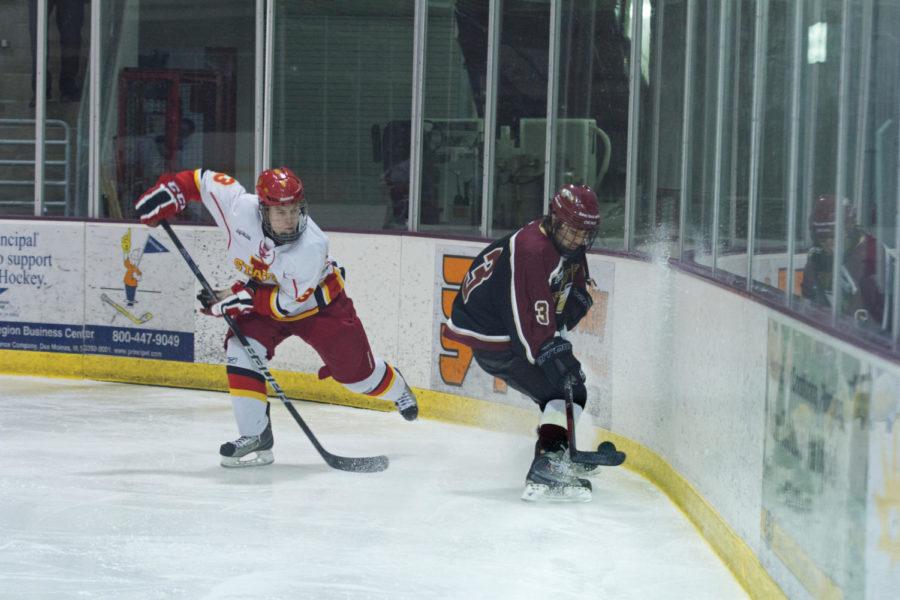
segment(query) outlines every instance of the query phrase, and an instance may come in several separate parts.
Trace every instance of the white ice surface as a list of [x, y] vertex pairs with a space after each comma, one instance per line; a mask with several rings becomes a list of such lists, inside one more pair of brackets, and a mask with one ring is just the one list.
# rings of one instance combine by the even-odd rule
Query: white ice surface
[[299, 402], [296, 406], [328, 450], [343, 455], [389, 454], [392, 466], [382, 474], [341, 473], [326, 466], [277, 399], [272, 408], [276, 444], [274, 465], [250, 469], [224, 469], [218, 465], [218, 445], [236, 433], [225, 394], [119, 384], [0, 376], [0, 599], [216, 599], [220, 598], [399, 599], [727, 599], [747, 597], [728, 570], [682, 514], [651, 483], [622, 468], [608, 469], [594, 479], [594, 501], [586, 504], [528, 504], [519, 499], [532, 448], [531, 438], [423, 420], [409, 424], [396, 413], [382, 413]]

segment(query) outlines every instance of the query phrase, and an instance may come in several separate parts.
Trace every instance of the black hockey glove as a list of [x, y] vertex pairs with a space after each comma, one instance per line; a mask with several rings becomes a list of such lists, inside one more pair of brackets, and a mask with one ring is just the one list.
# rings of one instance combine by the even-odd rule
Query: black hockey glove
[[585, 316], [592, 306], [593, 300], [587, 290], [583, 288], [573, 286], [570, 290], [559, 323], [559, 328], [565, 327], [568, 331], [572, 331], [584, 316]]
[[206, 289], [204, 288], [197, 294], [196, 298], [200, 303], [202, 307], [202, 311], [208, 312], [211, 306], [217, 302], [218, 302], [218, 298], [216, 297]]
[[573, 383], [584, 382], [586, 378], [581, 368], [580, 362], [575, 358], [572, 352], [572, 344], [560, 337], [552, 337], [540, 347], [535, 363], [541, 368], [548, 379], [556, 388], [561, 389], [565, 387], [568, 378], [574, 378]]

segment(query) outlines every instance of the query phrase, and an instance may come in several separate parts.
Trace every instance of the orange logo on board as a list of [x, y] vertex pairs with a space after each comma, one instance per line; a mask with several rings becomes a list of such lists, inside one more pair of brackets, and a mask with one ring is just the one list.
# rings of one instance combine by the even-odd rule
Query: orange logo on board
[[[441, 323], [441, 345], [444, 351], [439, 356], [439, 367], [442, 380], [447, 384], [461, 386], [467, 373], [473, 357], [472, 349], [464, 344], [448, 339], [445, 335], [447, 323]], [[465, 278], [467, 272], [473, 261], [472, 257], [444, 255], [442, 261], [443, 286], [441, 292], [442, 313], [446, 319], [450, 316], [453, 302]]]

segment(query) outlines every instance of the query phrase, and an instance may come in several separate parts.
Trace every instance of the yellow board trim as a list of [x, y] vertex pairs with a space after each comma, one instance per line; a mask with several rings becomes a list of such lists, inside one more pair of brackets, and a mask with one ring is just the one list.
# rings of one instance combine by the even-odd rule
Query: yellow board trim
[[[787, 598], [749, 547], [695, 488], [661, 457], [638, 442], [612, 432], [598, 429], [595, 444], [608, 439], [628, 455], [625, 467], [647, 479], [669, 496], [695, 526], [752, 598], [779, 600]], [[0, 350], [0, 373], [49, 377], [82, 378], [107, 381], [222, 391], [229, 391], [223, 365], [92, 355], [81, 355], [10, 350]], [[452, 423], [474, 426], [496, 431], [533, 433], [539, 421], [537, 411], [414, 387], [421, 417]], [[320, 380], [313, 374], [277, 371], [272, 372], [288, 398], [351, 406], [388, 412], [395, 410], [393, 402], [351, 392], [332, 379]]]
[[764, 509], [761, 515], [761, 528], [768, 533], [770, 547], [783, 563], [810, 593], [812, 597], [818, 600], [841, 600], [844, 596], [842, 590], [807, 554], [805, 550], [780, 526], [774, 516], [768, 511]]
[[644, 477], [669, 496], [671, 500], [688, 518], [751, 597], [768, 600], [780, 600], [788, 598], [765, 569], [753, 551], [716, 510], [697, 490], [662, 457], [638, 442], [615, 433], [600, 429], [595, 440], [595, 446], [604, 440], [612, 441], [619, 450], [626, 452], [628, 458], [623, 466]]

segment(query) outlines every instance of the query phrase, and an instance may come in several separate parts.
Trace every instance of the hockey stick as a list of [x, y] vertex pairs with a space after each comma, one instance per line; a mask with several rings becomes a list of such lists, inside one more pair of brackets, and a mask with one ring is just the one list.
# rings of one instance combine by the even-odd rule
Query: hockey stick
[[[233, 333], [242, 345], [256, 368], [263, 374], [266, 380], [327, 464], [336, 469], [354, 472], [377, 472], [385, 470], [389, 465], [388, 457], [384, 455], [369, 457], [345, 457], [332, 454], [324, 448], [287, 397], [260, 357], [250, 345], [247, 339], [230, 316], [226, 314], [223, 317]], [[215, 298], [215, 292], [206, 279], [167, 221], [162, 219], [161, 224], [204, 289]]]
[[579, 451], [576, 447], [575, 432], [573, 390], [575, 383], [572, 377], [568, 377], [564, 385], [567, 423], [567, 433], [570, 458], [573, 463], [604, 466], [619, 466], [625, 461], [626, 456], [624, 452], [618, 451], [612, 442], [605, 441], [600, 444], [596, 452], [586, 451]]

